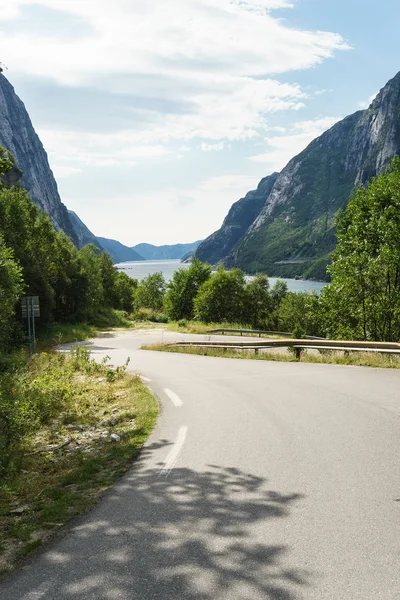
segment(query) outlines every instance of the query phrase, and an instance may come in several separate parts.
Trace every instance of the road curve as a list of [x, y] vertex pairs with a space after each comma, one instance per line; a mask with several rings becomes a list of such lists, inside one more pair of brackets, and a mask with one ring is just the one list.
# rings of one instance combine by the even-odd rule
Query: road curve
[[139, 461], [93, 510], [79, 518], [63, 537], [0, 586], [1, 600], [369, 600], [399, 600], [400, 594], [400, 371], [313, 364], [235, 360], [178, 354], [167, 354], [139, 350], [141, 344], [185, 336], [155, 330], [106, 336], [88, 343], [98, 358], [108, 354], [114, 364], [122, 364], [130, 355], [130, 370], [140, 372], [161, 401], [162, 410], [159, 421]]

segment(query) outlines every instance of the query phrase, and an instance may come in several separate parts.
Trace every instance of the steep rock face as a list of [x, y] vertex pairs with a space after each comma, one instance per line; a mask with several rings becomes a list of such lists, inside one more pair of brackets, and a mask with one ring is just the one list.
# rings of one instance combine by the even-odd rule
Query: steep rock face
[[31, 121], [23, 103], [16, 94], [13, 87], [0, 72], [0, 144], [15, 156], [17, 163], [23, 174], [20, 183], [28, 192], [32, 200], [49, 215], [52, 222], [56, 229], [65, 231], [78, 246], [78, 240], [70, 221], [66, 207], [62, 204], [54, 177], [49, 165], [47, 155], [32, 125]]
[[246, 196], [233, 204], [220, 229], [212, 234], [201, 243], [196, 252], [196, 257], [201, 261], [215, 264], [226, 258], [257, 217], [266, 202], [279, 174], [275, 173], [261, 180], [256, 190], [248, 192]]
[[271, 275], [321, 278], [325, 276], [325, 268], [336, 242], [334, 224], [337, 210], [346, 206], [356, 186], [365, 183], [386, 168], [394, 156], [400, 153], [400, 72], [382, 89], [368, 109], [357, 112], [339, 122], [315, 140], [302, 152], [290, 161], [277, 178], [261, 210], [231, 252], [223, 257], [223, 262], [230, 266], [237, 266], [248, 272], [265, 271]]

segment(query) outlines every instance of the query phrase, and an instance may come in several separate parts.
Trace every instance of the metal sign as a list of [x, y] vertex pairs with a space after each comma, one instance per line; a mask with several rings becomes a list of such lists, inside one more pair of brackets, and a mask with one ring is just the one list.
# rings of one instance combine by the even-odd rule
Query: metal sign
[[21, 303], [22, 315], [23, 318], [28, 318], [33, 316], [36, 317], [40, 317], [40, 311], [39, 296], [26, 296], [21, 299]]
[[21, 299], [21, 304], [22, 318], [27, 319], [28, 327], [28, 332], [30, 353], [36, 353], [36, 341], [35, 322], [35, 318], [40, 317], [40, 313], [39, 296], [26, 296]]

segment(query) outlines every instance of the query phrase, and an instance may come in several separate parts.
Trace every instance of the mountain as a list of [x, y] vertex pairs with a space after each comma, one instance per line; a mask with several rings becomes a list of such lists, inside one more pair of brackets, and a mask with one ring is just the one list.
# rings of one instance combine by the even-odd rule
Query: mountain
[[101, 245], [111, 256], [116, 263], [124, 262], [129, 261], [141, 261], [146, 260], [140, 254], [133, 249], [124, 245], [119, 242], [115, 240], [99, 237], [97, 239]]
[[199, 260], [213, 264], [217, 263], [226, 257], [245, 234], [247, 230], [251, 225], [259, 214], [278, 176], [277, 172], [261, 180], [256, 190], [248, 192], [246, 196], [233, 204], [220, 229], [212, 234], [200, 244], [196, 252], [196, 256]]
[[74, 211], [68, 210], [68, 214], [78, 241], [79, 249], [88, 244], [92, 244], [102, 250], [106, 250], [101, 244], [96, 237], [81, 220], [78, 216]]
[[[4, 75], [0, 73], [0, 144], [13, 154], [16, 160], [18, 167], [22, 173], [20, 181], [21, 186], [27, 190], [31, 199], [37, 206], [48, 214], [56, 230], [63, 230], [79, 248], [79, 232], [75, 231], [66, 207], [61, 201], [54, 176], [50, 168], [47, 155], [39, 138], [34, 129], [27, 111], [23, 103], [16, 94], [13, 87]], [[16, 183], [19, 177], [16, 169], [14, 174], [15, 178], [8, 183]]]
[[[213, 235], [217, 243], [217, 250], [208, 239], [197, 249], [196, 256], [212, 263], [214, 258], [230, 267], [237, 266], [250, 273], [263, 271], [275, 276], [314, 278], [326, 277], [326, 265], [336, 242], [334, 224], [336, 211], [345, 207], [356, 186], [365, 184], [371, 178], [384, 170], [396, 154], [400, 154], [400, 73], [398, 73], [379, 93], [368, 109], [357, 112], [339, 122], [312, 142], [304, 151], [290, 161], [277, 177], [271, 189], [265, 189], [263, 207], [231, 250], [225, 251], [223, 241], [228, 215], [221, 229]], [[231, 207], [230, 214], [236, 226], [240, 228], [243, 216], [235, 220]]]
[[188, 253], [196, 250], [201, 243], [201, 239], [193, 243], [157, 246], [145, 243], [142, 243], [132, 247], [132, 248], [147, 260], [165, 260], [180, 259]]

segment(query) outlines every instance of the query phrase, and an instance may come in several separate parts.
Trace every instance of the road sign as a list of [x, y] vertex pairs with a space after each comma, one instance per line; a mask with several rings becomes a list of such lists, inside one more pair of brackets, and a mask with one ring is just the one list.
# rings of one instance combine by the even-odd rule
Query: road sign
[[35, 322], [35, 318], [40, 317], [39, 296], [26, 296], [21, 299], [21, 304], [22, 318], [27, 319], [28, 329], [28, 333], [30, 353], [36, 353], [36, 343]]
[[39, 296], [26, 296], [21, 299], [22, 318], [40, 317], [40, 311]]

